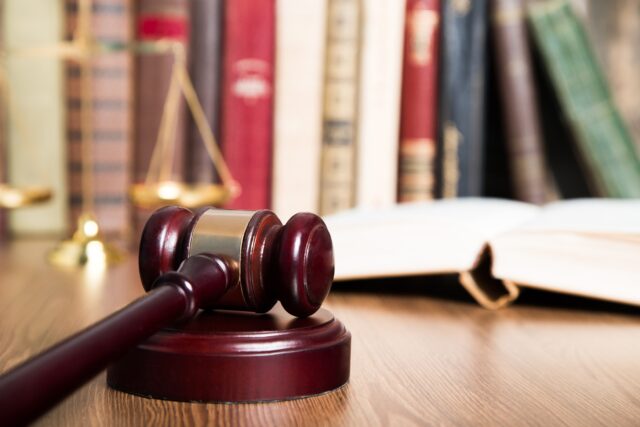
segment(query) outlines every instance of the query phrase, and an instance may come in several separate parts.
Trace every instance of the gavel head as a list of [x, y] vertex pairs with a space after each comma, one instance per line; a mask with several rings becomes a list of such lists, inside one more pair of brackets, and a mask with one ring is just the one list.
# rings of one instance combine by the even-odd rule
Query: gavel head
[[177, 270], [182, 262], [191, 256], [203, 253], [221, 257], [237, 272], [237, 282], [212, 306], [202, 308], [221, 308], [266, 312], [279, 300], [289, 313], [301, 317], [313, 314], [320, 306], [330, 290], [334, 272], [334, 262], [332, 244], [328, 230], [320, 217], [309, 213], [296, 214], [283, 226], [275, 214], [267, 210], [251, 211], [236, 211], [207, 208], [193, 212], [185, 208], [170, 206], [155, 211], [147, 222], [141, 237], [139, 260], [139, 268], [143, 286], [147, 291], [151, 289], [155, 280], [164, 273]]

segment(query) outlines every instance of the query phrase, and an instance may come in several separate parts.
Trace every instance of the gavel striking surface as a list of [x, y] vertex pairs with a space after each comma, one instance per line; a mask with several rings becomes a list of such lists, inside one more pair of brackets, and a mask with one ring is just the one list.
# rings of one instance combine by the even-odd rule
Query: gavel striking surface
[[284, 400], [322, 393], [342, 386], [349, 379], [350, 347], [351, 337], [342, 324], [327, 310], [321, 309], [310, 317], [297, 318], [287, 313], [279, 305], [268, 313], [264, 314], [234, 311], [201, 311], [195, 318], [180, 326], [164, 329], [129, 352], [108, 368], [107, 381], [112, 388], [138, 395], [155, 398], [182, 401], [227, 402]]

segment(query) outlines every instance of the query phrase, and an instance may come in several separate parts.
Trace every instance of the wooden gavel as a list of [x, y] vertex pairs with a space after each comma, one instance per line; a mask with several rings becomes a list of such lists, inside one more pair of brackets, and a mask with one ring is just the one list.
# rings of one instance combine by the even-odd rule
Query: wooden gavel
[[279, 300], [287, 312], [300, 317], [309, 316], [319, 309], [330, 289], [334, 270], [332, 243], [326, 226], [318, 216], [307, 213], [295, 214], [285, 225], [270, 211], [232, 211], [205, 209], [195, 212], [179, 207], [166, 207], [154, 212], [145, 226], [140, 243], [139, 268], [143, 286], [148, 293], [117, 312], [14, 368], [0, 377], [0, 420], [8, 425], [23, 424], [33, 420], [102, 370], [112, 361], [121, 356], [130, 348], [169, 324], [190, 318], [200, 309], [218, 308], [266, 312]]

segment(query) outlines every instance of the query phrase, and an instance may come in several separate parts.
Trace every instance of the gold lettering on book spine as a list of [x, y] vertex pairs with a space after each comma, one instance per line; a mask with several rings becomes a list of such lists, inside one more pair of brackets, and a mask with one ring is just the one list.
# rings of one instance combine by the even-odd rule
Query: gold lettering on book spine
[[453, 198], [457, 196], [458, 192], [457, 190], [460, 177], [459, 160], [458, 151], [459, 153], [459, 147], [462, 142], [462, 135], [457, 128], [452, 122], [446, 122], [444, 129], [443, 171], [443, 179], [442, 194], [443, 198]]
[[319, 210], [321, 214], [329, 214], [353, 207], [355, 195], [355, 152], [357, 107], [360, 34], [360, 0], [330, 0], [328, 8], [326, 56], [324, 88], [323, 127]]
[[493, 14], [492, 18], [495, 23], [499, 25], [506, 26], [510, 26], [517, 25], [521, 24], [525, 17], [523, 8], [517, 5], [503, 6]]
[[399, 193], [398, 198], [400, 202], [424, 201], [433, 199], [435, 183], [434, 175], [435, 143], [432, 139], [426, 138], [416, 138], [412, 139], [402, 139], [400, 147], [399, 178]]
[[425, 65], [431, 62], [431, 54], [434, 35], [439, 22], [439, 16], [435, 11], [426, 9], [424, 4], [418, 3], [407, 18], [409, 27], [410, 58], [413, 63], [420, 65]]
[[452, 0], [453, 10], [459, 14], [467, 14], [470, 10], [472, 6], [472, 0]]

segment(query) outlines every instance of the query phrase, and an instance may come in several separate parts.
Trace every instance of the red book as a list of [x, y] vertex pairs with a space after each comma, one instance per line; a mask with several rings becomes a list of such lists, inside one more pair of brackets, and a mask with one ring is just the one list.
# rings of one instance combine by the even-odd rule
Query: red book
[[250, 0], [236, 0], [225, 3], [224, 57], [223, 61], [222, 142], [223, 154], [233, 176], [241, 186], [241, 195], [226, 206], [233, 209], [257, 209], [268, 208], [270, 204], [270, 192], [273, 113], [275, 37], [275, 0], [268, 0], [257, 2]]
[[400, 131], [399, 185], [398, 198], [400, 202], [404, 202], [433, 199], [435, 187], [435, 167], [437, 124], [437, 87], [440, 16], [440, 0], [407, 0], [406, 7], [404, 54], [403, 62]]

